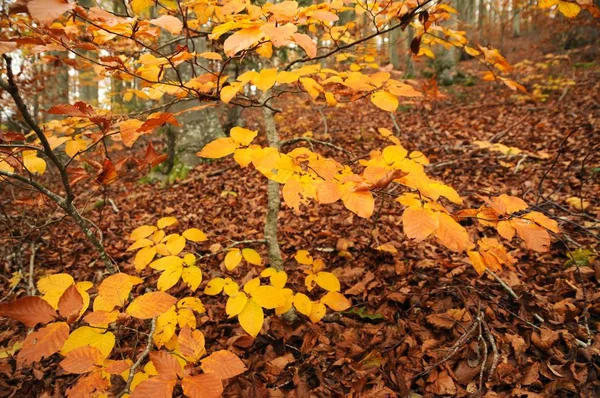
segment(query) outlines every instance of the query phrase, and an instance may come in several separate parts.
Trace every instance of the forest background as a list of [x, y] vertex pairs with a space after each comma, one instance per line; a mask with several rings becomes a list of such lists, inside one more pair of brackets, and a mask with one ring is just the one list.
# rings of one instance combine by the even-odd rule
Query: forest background
[[51, 0], [3, 1], [0, 40], [0, 181], [2, 282], [0, 315], [8, 317], [0, 334], [0, 391], [3, 396], [325, 396], [592, 396], [600, 394], [598, 319], [599, 128], [598, 6], [593, 1], [522, 1], [518, 0], [359, 2], [133, 1], [129, 3]]

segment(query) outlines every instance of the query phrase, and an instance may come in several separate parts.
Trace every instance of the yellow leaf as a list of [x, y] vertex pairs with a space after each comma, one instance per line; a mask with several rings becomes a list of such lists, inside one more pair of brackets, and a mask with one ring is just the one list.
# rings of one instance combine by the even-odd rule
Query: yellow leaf
[[191, 309], [199, 313], [205, 313], [206, 311], [204, 306], [199, 298], [195, 297], [187, 297], [182, 299], [177, 303], [177, 307], [180, 309], [187, 308]]
[[58, 303], [61, 297], [68, 287], [74, 284], [74, 279], [70, 275], [63, 273], [52, 275], [40, 279], [37, 284], [38, 290], [43, 294], [42, 298], [51, 305], [54, 309], [58, 309]]
[[281, 84], [287, 84], [294, 83], [298, 80], [300, 76], [296, 73], [294, 72], [282, 71], [278, 73], [276, 81]]
[[152, 234], [153, 232], [157, 230], [156, 226], [143, 225], [135, 229], [130, 235], [130, 240], [137, 241], [141, 239], [146, 238]]
[[337, 101], [334, 95], [330, 92], [326, 92], [325, 94], [325, 98], [328, 105], [331, 106], [335, 106], [337, 105]]
[[183, 260], [179, 257], [174, 255], [170, 255], [159, 259], [151, 263], [150, 267], [157, 270], [165, 270], [170, 268], [179, 267], [183, 267]]
[[320, 302], [317, 302], [312, 304], [311, 312], [308, 318], [312, 321], [310, 322], [316, 323], [320, 321], [325, 315], [326, 311], [326, 308], [324, 304]]
[[240, 263], [242, 259], [242, 254], [240, 250], [236, 248], [231, 250], [227, 253], [225, 257], [224, 262], [226, 269], [230, 271], [236, 268]]
[[572, 18], [576, 17], [579, 13], [582, 7], [578, 4], [573, 2], [569, 2], [560, 0], [558, 3], [558, 9], [564, 16], [568, 18]]
[[132, 0], [131, 3], [131, 7], [134, 14], [138, 16], [146, 15], [149, 13], [150, 9], [154, 4], [154, 0]]
[[161, 291], [165, 291], [169, 289], [175, 285], [179, 280], [181, 276], [183, 269], [183, 265], [174, 265], [164, 269], [157, 282], [157, 288]]
[[329, 272], [318, 272], [316, 275], [316, 283], [322, 288], [328, 291], [334, 291], [338, 292], [341, 288], [340, 283], [337, 277], [333, 274]]
[[311, 300], [305, 295], [301, 293], [297, 293], [294, 297], [293, 302], [294, 307], [302, 314], [308, 316], [310, 316], [312, 309], [313, 304]]
[[371, 94], [371, 101], [374, 105], [383, 110], [390, 112], [395, 112], [398, 107], [399, 103], [398, 98], [392, 94], [386, 91], [379, 91]]
[[260, 306], [266, 309], [273, 309], [284, 305], [286, 301], [284, 293], [282, 289], [271, 286], [262, 285], [257, 287], [252, 291], [251, 295], [253, 300]]
[[329, 291], [326, 295], [322, 297], [320, 301], [331, 309], [335, 311], [343, 311], [351, 307], [351, 303], [345, 296], [338, 292], [334, 291]]
[[157, 221], [157, 226], [159, 229], [163, 229], [177, 223], [177, 219], [174, 217], [163, 217]]
[[559, 0], [539, 0], [538, 3], [538, 7], [543, 8], [541, 9], [550, 8], [559, 3]]
[[255, 131], [236, 126], [231, 129], [230, 134], [231, 138], [238, 144], [245, 147], [251, 144], [251, 143], [256, 137], [259, 132]]
[[571, 207], [576, 210], [582, 211], [587, 209], [590, 205], [590, 202], [581, 198], [577, 197], [571, 197], [565, 200], [565, 202]]
[[[272, 68], [270, 69], [262, 69], [260, 72], [252, 81], [258, 90], [265, 91], [269, 90], [275, 83], [277, 75], [277, 68]], [[247, 145], [250, 143], [246, 144]]]
[[439, 224], [438, 219], [434, 213], [421, 207], [414, 207], [410, 206], [404, 212], [402, 218], [403, 227], [405, 235], [410, 239], [414, 239], [418, 242], [424, 240], [429, 236], [437, 229]]
[[169, 237], [166, 241], [166, 245], [167, 249], [170, 253], [171, 254], [176, 256], [177, 255], [185, 248], [186, 241], [185, 237], [182, 236], [177, 234], [174, 234]]
[[134, 261], [135, 269], [138, 271], [145, 269], [147, 265], [151, 262], [156, 255], [157, 251], [155, 247], [145, 247], [138, 251], [135, 257]]
[[191, 228], [186, 230], [182, 234], [185, 239], [186, 239], [193, 242], [202, 242], [207, 240], [207, 238], [205, 234], [200, 230], [196, 228]]
[[234, 153], [238, 146], [232, 138], [228, 137], [223, 137], [215, 140], [207, 144], [198, 154], [198, 156], [202, 157], [215, 159], [224, 157]]
[[397, 254], [398, 252], [398, 251], [394, 245], [390, 243], [386, 243], [376, 247], [376, 250], [387, 252], [393, 254]]
[[260, 286], [260, 279], [258, 278], [253, 278], [245, 283], [243, 288], [246, 293], [252, 295], [256, 289]]
[[194, 265], [190, 266], [184, 267], [181, 275], [182, 279], [188, 286], [194, 292], [199, 286], [202, 280], [202, 273], [200, 268]]
[[197, 55], [198, 56], [207, 59], [213, 60], [217, 60], [221, 61], [222, 60], [222, 56], [219, 54], [215, 52], [204, 52]]
[[236, 295], [231, 297], [227, 301], [226, 308], [226, 312], [230, 318], [231, 318], [241, 313], [245, 307], [248, 301], [248, 298], [246, 294], [241, 292]]
[[283, 288], [287, 282], [288, 277], [285, 271], [277, 271], [270, 275], [270, 279], [271, 285], [277, 288], [283, 289]]
[[223, 289], [225, 285], [225, 280], [222, 278], [214, 278], [213, 280], [209, 281], [209, 282], [205, 288], [204, 293], [208, 295], [216, 295], [220, 293]]
[[42, 159], [37, 156], [37, 150], [26, 150], [22, 152], [23, 160], [23, 165], [30, 173], [40, 175], [44, 174], [46, 167], [46, 162]]
[[153, 241], [149, 239], [144, 238], [139, 240], [135, 242], [126, 249], [126, 251], [133, 251], [146, 247], [153, 245]]
[[157, 317], [168, 310], [171, 306], [175, 304], [177, 300], [172, 296], [163, 292], [150, 292], [138, 297], [127, 307], [126, 312], [132, 316], [139, 319], [148, 319]]
[[253, 299], [249, 299], [247, 303], [242, 312], [238, 314], [238, 319], [241, 326], [247, 333], [253, 337], [256, 337], [262, 328], [263, 323], [264, 319], [264, 314], [262, 309]]
[[176, 309], [175, 311], [175, 306], [172, 306], [165, 312], [156, 318], [156, 326], [155, 333], [152, 339], [159, 348], [165, 345], [171, 340], [175, 333], [178, 319]]
[[102, 354], [103, 358], [107, 358], [110, 354], [115, 344], [115, 336], [112, 332], [87, 326], [82, 326], [71, 333], [60, 351], [61, 354], [65, 356], [70, 352], [78, 347], [89, 346], [98, 348]]
[[311, 265], [313, 263], [313, 259], [309, 252], [305, 250], [298, 250], [294, 257], [297, 262], [301, 264], [307, 265]]
[[242, 250], [242, 255], [245, 260], [249, 263], [255, 265], [260, 265], [262, 264], [262, 260], [260, 256], [254, 249], [246, 248]]
[[418, 91], [410, 85], [402, 83], [395, 81], [391, 81], [386, 88], [391, 94], [395, 96], [414, 97], [423, 97], [422, 93]]

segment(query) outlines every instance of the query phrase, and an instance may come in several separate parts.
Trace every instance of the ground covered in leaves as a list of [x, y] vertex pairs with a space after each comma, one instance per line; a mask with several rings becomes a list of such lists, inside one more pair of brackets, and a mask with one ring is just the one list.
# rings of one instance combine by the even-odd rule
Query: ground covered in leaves
[[[333, 143], [349, 152], [316, 144], [314, 149], [349, 164], [386, 144], [376, 128], [385, 127], [395, 132], [407, 149], [423, 151], [430, 159], [429, 174], [453, 186], [465, 199], [465, 206], [476, 207], [483, 203], [480, 197], [505, 193], [524, 198], [533, 208], [559, 220], [563, 233], [554, 237], [551, 251], [541, 255], [522, 249], [517, 241], [505, 243], [519, 263], [502, 273], [499, 280], [488, 274], [479, 277], [465, 257], [446, 251], [433, 242], [411, 243], [402, 233], [400, 204], [379, 197], [375, 216], [369, 220], [358, 218], [339, 204], [307, 207], [300, 215], [284, 205], [280, 213], [280, 239], [292, 288], [302, 292], [305, 268], [292, 258], [302, 248], [321, 258], [342, 283], [342, 291], [354, 305], [344, 313], [332, 313], [316, 325], [302, 317], [291, 323], [273, 315], [267, 318], [263, 332], [255, 340], [246, 335], [235, 320], [227, 320], [223, 299], [202, 296], [209, 312], [198, 320], [209, 351], [227, 349], [239, 354], [249, 371], [227, 382], [225, 396], [261, 397], [396, 396], [467, 396], [480, 392], [488, 396], [600, 396], [600, 265], [586, 250], [598, 250], [600, 207], [599, 155], [600, 135], [600, 63], [585, 57], [581, 50], [559, 57], [538, 55], [532, 62], [517, 65], [517, 76], [538, 99], [526, 98], [495, 84], [466, 78], [463, 84], [427, 90], [432, 100], [403, 104], [394, 119], [364, 101], [321, 111], [300, 97], [282, 97], [275, 105], [285, 110], [275, 117], [283, 139], [305, 136]], [[232, 159], [200, 164], [185, 180], [166, 187], [139, 182], [138, 177], [111, 185], [105, 192], [90, 190], [82, 195], [89, 201], [83, 214], [103, 231], [103, 243], [123, 271], [134, 273], [127, 235], [138, 225], [154, 223], [160, 216], [175, 215], [183, 227], [197, 227], [206, 232], [210, 240], [199, 251], [205, 255], [216, 242], [225, 247], [232, 241], [261, 239], [266, 205], [266, 181], [258, 172], [237, 167]], [[81, 233], [67, 220], [49, 224], [41, 232], [37, 227], [53, 219], [44, 203], [32, 209], [24, 203], [17, 218], [10, 216], [11, 223], [22, 223], [23, 233], [39, 234], [34, 261], [36, 275], [67, 271], [77, 280], [99, 281], [103, 268]], [[74, 375], [48, 374], [49, 360], [32, 369], [16, 370], [13, 359], [0, 358], [0, 396], [59, 396], [75, 379]], [[8, 347], [24, 335], [24, 328], [11, 321], [1, 325], [0, 346]], [[135, 356], [136, 341], [143, 339], [132, 330], [122, 330], [118, 337], [120, 354]], [[222, 254], [201, 261], [205, 281], [224, 274]], [[32, 248], [8, 239], [3, 256], [16, 251], [27, 268]], [[240, 283], [258, 275], [262, 268], [246, 265], [232, 272]], [[11, 292], [5, 279], [1, 296], [7, 301], [24, 294], [26, 281]], [[249, 129], [261, 129], [260, 112], [246, 111], [243, 116]], [[463, 62], [460, 68], [468, 73], [477, 67]], [[491, 230], [479, 229], [478, 237], [490, 236]], [[154, 285], [156, 277], [147, 272], [146, 281]], [[4, 276], [17, 271], [6, 266]], [[285, 149], [308, 144], [299, 141]], [[375, 250], [385, 243], [388, 251]], [[253, 245], [259, 252], [264, 253], [262, 245]]]

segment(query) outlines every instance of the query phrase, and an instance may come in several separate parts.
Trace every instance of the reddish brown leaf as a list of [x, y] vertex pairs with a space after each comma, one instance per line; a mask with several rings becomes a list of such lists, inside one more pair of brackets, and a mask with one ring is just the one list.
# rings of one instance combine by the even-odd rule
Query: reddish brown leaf
[[68, 320], [72, 318], [77, 318], [82, 308], [84, 303], [83, 298], [75, 285], [71, 285], [63, 294], [60, 299], [58, 303], [58, 310], [60, 315], [64, 318]]
[[103, 185], [107, 185], [113, 182], [118, 176], [117, 172], [112, 162], [108, 159], [104, 159], [101, 172], [96, 178], [97, 181]]
[[9, 303], [0, 304], [0, 316], [9, 317], [23, 323], [29, 327], [34, 327], [37, 323], [45, 324], [54, 320], [57, 316], [56, 312], [51, 305], [41, 298], [34, 296], [30, 296], [19, 299]]
[[107, 391], [110, 386], [110, 381], [102, 377], [102, 374], [99, 372], [94, 372], [90, 374], [80, 378], [73, 386], [69, 388], [66, 392], [67, 397], [71, 398], [75, 397], [79, 398], [95, 396], [104, 392]]
[[155, 115], [151, 118], [147, 119], [138, 130], [140, 132], [147, 132], [161, 126], [166, 123], [176, 126], [179, 126], [179, 124], [172, 113], [165, 112]]

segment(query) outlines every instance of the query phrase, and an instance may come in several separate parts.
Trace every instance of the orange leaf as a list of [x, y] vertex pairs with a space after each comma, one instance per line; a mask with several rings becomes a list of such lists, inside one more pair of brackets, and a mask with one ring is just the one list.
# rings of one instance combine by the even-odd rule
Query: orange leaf
[[143, 381], [137, 385], [131, 395], [131, 398], [161, 398], [172, 397], [174, 388], [176, 384], [177, 380], [174, 374], [168, 374], [164, 375], [160, 375]]
[[435, 233], [436, 238], [445, 246], [450, 250], [458, 252], [469, 249], [472, 245], [469, 235], [466, 229], [457, 222], [450, 216], [444, 213], [438, 213], [438, 217], [439, 225]]
[[361, 191], [351, 191], [346, 193], [342, 196], [342, 200], [346, 208], [347, 208], [359, 216], [359, 217], [368, 218], [371, 216], [374, 210], [374, 198], [371, 192], [367, 190]]
[[57, 352], [62, 348], [69, 335], [69, 327], [67, 323], [63, 322], [57, 322], [48, 325], [28, 335], [23, 343], [23, 347], [17, 356], [17, 366], [20, 367], [36, 362]]
[[223, 46], [224, 51], [226, 55], [230, 57], [243, 50], [247, 49], [251, 46], [256, 43], [264, 37], [264, 33], [257, 27], [252, 27], [250, 28], [242, 29], [226, 39]]
[[82, 346], [70, 351], [64, 359], [60, 362], [60, 366], [68, 373], [81, 374], [91, 372], [97, 366], [101, 366], [104, 359], [101, 352], [97, 347], [89, 346]]
[[81, 397], [106, 396], [105, 392], [110, 388], [110, 381], [102, 377], [102, 372], [93, 372], [80, 378], [75, 385], [69, 388], [66, 392], [67, 397]]
[[243, 362], [236, 355], [229, 351], [225, 350], [221, 350], [213, 353], [201, 361], [201, 367], [205, 373], [211, 373], [221, 379], [227, 379], [238, 375], [246, 371], [246, 368]]
[[218, 398], [222, 396], [223, 390], [222, 380], [215, 375], [210, 373], [206, 373], [193, 376], [189, 376], [182, 379], [182, 386], [184, 395], [190, 398]]
[[526, 248], [539, 252], [543, 252], [548, 251], [550, 244], [550, 236], [546, 229], [537, 225], [531, 221], [517, 218], [510, 221], [512, 225], [516, 230], [518, 235], [524, 241]]
[[342, 198], [342, 193], [338, 184], [332, 180], [328, 180], [330, 181], [325, 181], [318, 185], [317, 190], [317, 198], [319, 203], [326, 204], [333, 203]]
[[316, 45], [312, 39], [308, 35], [301, 33], [294, 33], [292, 36], [295, 42], [303, 48], [309, 58], [314, 58], [317, 54], [317, 50]]
[[438, 219], [434, 213], [423, 208], [417, 207], [408, 207], [404, 212], [402, 218], [403, 227], [405, 235], [410, 239], [414, 239], [418, 242], [424, 240], [429, 236], [437, 229], [439, 224]]
[[48, 24], [52, 22], [64, 13], [74, 8], [76, 4], [63, 0], [35, 0], [27, 2], [27, 8], [31, 16], [43, 24]]
[[45, 324], [52, 321], [57, 317], [56, 312], [51, 305], [41, 298], [34, 296], [30, 296], [19, 299], [9, 303], [0, 304], [0, 316], [8, 317], [24, 323], [27, 327], [34, 327], [37, 323]]
[[526, 202], [521, 199], [516, 197], [503, 194], [499, 196], [492, 199], [491, 206], [497, 213], [502, 214], [510, 214], [527, 209], [528, 206]]
[[204, 355], [205, 351], [205, 339], [203, 334], [201, 331], [197, 330], [192, 331], [189, 327], [185, 326], [181, 331], [178, 337], [177, 344], [178, 342], [179, 351], [186, 357], [191, 359], [195, 363]]
[[170, 33], [176, 35], [180, 33], [183, 27], [183, 23], [177, 18], [173, 16], [167, 15], [163, 15], [158, 18], [150, 20], [149, 22], [166, 30]]
[[79, 314], [84, 304], [83, 298], [77, 289], [76, 285], [72, 285], [68, 288], [67, 288], [60, 298], [58, 305], [58, 311], [60, 315], [64, 318], [68, 320], [74, 317], [76, 318]]
[[543, 214], [538, 212], [532, 211], [524, 216], [523, 218], [533, 221], [539, 225], [555, 233], [559, 233], [558, 223], [554, 220], [548, 217]]
[[182, 376], [183, 374], [183, 370], [181, 365], [174, 356], [165, 351], [157, 351], [155, 352], [151, 352], [149, 356], [157, 371], [161, 375], [165, 375], [170, 374], [174, 377], [175, 375]]
[[496, 226], [497, 232], [498, 230], [499, 235], [508, 240], [512, 240], [514, 236], [516, 231], [514, 227], [511, 225], [510, 221], [499, 221], [497, 225]]
[[174, 297], [164, 292], [149, 292], [135, 299], [127, 308], [126, 312], [132, 316], [139, 319], [148, 319], [157, 317], [165, 312], [176, 303], [177, 299]]

